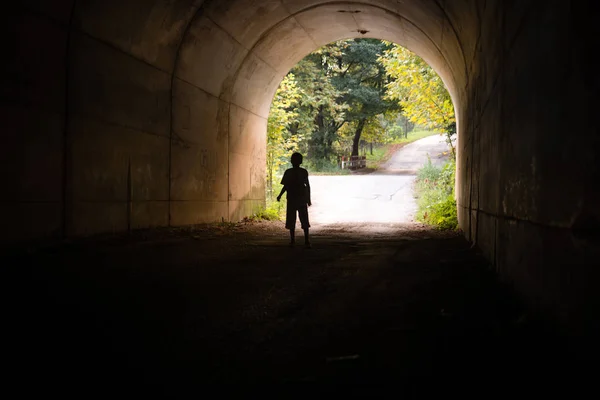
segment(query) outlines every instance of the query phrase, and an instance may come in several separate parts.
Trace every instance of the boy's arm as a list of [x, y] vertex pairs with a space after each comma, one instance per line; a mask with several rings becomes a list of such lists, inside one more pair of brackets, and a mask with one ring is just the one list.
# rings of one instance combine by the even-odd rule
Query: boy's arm
[[312, 205], [311, 200], [311, 191], [309, 182], [308, 178], [308, 174], [307, 172], [306, 180], [305, 185], [306, 183], [307, 197], [307, 202], [308, 206], [310, 206]]
[[286, 191], [287, 189], [286, 185], [287, 181], [288, 171], [286, 170], [282, 178], [281, 183], [283, 185], [282, 189], [280, 193], [277, 197], [277, 201], [279, 202], [282, 196]]
[[279, 202], [281, 198], [281, 197], [286, 191], [287, 190], [285, 185], [284, 185], [280, 193], [277, 197], [277, 201]]

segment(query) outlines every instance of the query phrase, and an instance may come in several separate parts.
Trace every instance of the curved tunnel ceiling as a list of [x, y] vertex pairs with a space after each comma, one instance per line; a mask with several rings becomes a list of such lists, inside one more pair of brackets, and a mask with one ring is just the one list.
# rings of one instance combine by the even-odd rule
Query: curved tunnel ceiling
[[[235, 70], [235, 61], [239, 62], [241, 57], [232, 56], [232, 72], [224, 78], [218, 94], [222, 98], [229, 99], [234, 103], [263, 117], [267, 117], [272, 96], [282, 77], [307, 54], [319, 47], [337, 40], [358, 37], [368, 37], [386, 40], [397, 43], [419, 54], [439, 73], [456, 100], [457, 89], [466, 82], [466, 71], [464, 57], [455, 33], [442, 10], [435, 2], [411, 1], [404, 2], [384, 1], [342, 2], [297, 1], [263, 2], [260, 7], [248, 1], [208, 3], [192, 22], [188, 34], [194, 37], [194, 44], [199, 42], [198, 28], [204, 35], [212, 23], [233, 37], [239, 46], [233, 51], [243, 55], [239, 68]], [[215, 59], [215, 52], [198, 50], [185, 39], [181, 49], [181, 64], [175, 74], [187, 77], [194, 81], [202, 77], [189, 77], [184, 69], [192, 63], [206, 75], [215, 76], [222, 68], [222, 60]], [[220, 82], [212, 80], [211, 84], [213, 93]]]
[[[452, 8], [444, 10], [436, 0], [386, 0], [342, 1], [290, 0], [234, 0], [154, 2], [151, 7], [147, 3], [114, 1], [76, 1], [73, 16], [74, 25], [95, 37], [111, 44], [214, 95], [237, 104], [263, 117], [267, 115], [272, 96], [280, 80], [298, 61], [317, 48], [337, 40], [358, 37], [369, 37], [395, 42], [420, 55], [439, 73], [457, 104], [460, 88], [464, 88], [467, 80], [466, 55], [458, 36], [461, 27], [453, 25], [449, 17]], [[458, 8], [462, 14], [476, 16], [476, 7], [464, 2]]]

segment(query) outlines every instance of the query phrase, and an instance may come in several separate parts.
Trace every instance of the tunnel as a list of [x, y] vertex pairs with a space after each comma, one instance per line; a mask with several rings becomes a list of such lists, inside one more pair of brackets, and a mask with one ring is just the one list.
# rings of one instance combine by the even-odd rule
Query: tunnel
[[499, 277], [513, 285], [531, 306], [581, 334], [597, 327], [600, 208], [600, 138], [597, 127], [598, 81], [593, 59], [598, 42], [592, 5], [580, 1], [376, 0], [348, 1], [306, 0], [193, 0], [154, 1], [76, 0], [28, 1], [12, 4], [4, 13], [5, 47], [3, 102], [4, 143], [1, 147], [4, 215], [0, 221], [3, 242], [9, 245], [170, 226], [174, 227], [221, 221], [239, 221], [264, 205], [266, 123], [272, 98], [281, 80], [296, 63], [313, 50], [339, 39], [374, 38], [395, 42], [415, 52], [434, 68], [449, 90], [455, 106], [458, 132], [456, 193], [460, 227], [471, 244], [480, 249]]

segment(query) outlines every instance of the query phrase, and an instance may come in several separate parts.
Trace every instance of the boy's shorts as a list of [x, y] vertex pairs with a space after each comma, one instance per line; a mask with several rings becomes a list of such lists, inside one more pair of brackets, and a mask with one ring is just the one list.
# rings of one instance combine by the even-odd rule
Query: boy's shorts
[[295, 229], [296, 223], [296, 213], [297, 211], [301, 225], [302, 229], [307, 229], [310, 227], [308, 213], [308, 208], [307, 204], [296, 205], [292, 205], [288, 203], [286, 213], [286, 229]]

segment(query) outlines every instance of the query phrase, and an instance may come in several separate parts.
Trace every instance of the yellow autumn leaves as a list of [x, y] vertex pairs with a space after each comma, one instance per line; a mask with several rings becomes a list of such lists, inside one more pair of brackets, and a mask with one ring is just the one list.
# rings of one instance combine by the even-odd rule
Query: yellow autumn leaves
[[379, 62], [383, 64], [388, 75], [393, 78], [386, 86], [388, 99], [398, 101], [402, 107], [404, 115], [413, 123], [439, 132], [446, 133], [449, 126], [455, 122], [454, 108], [450, 96], [441, 79], [433, 69], [419, 57], [401, 46], [393, 45], [391, 49], [387, 51], [379, 58]]

